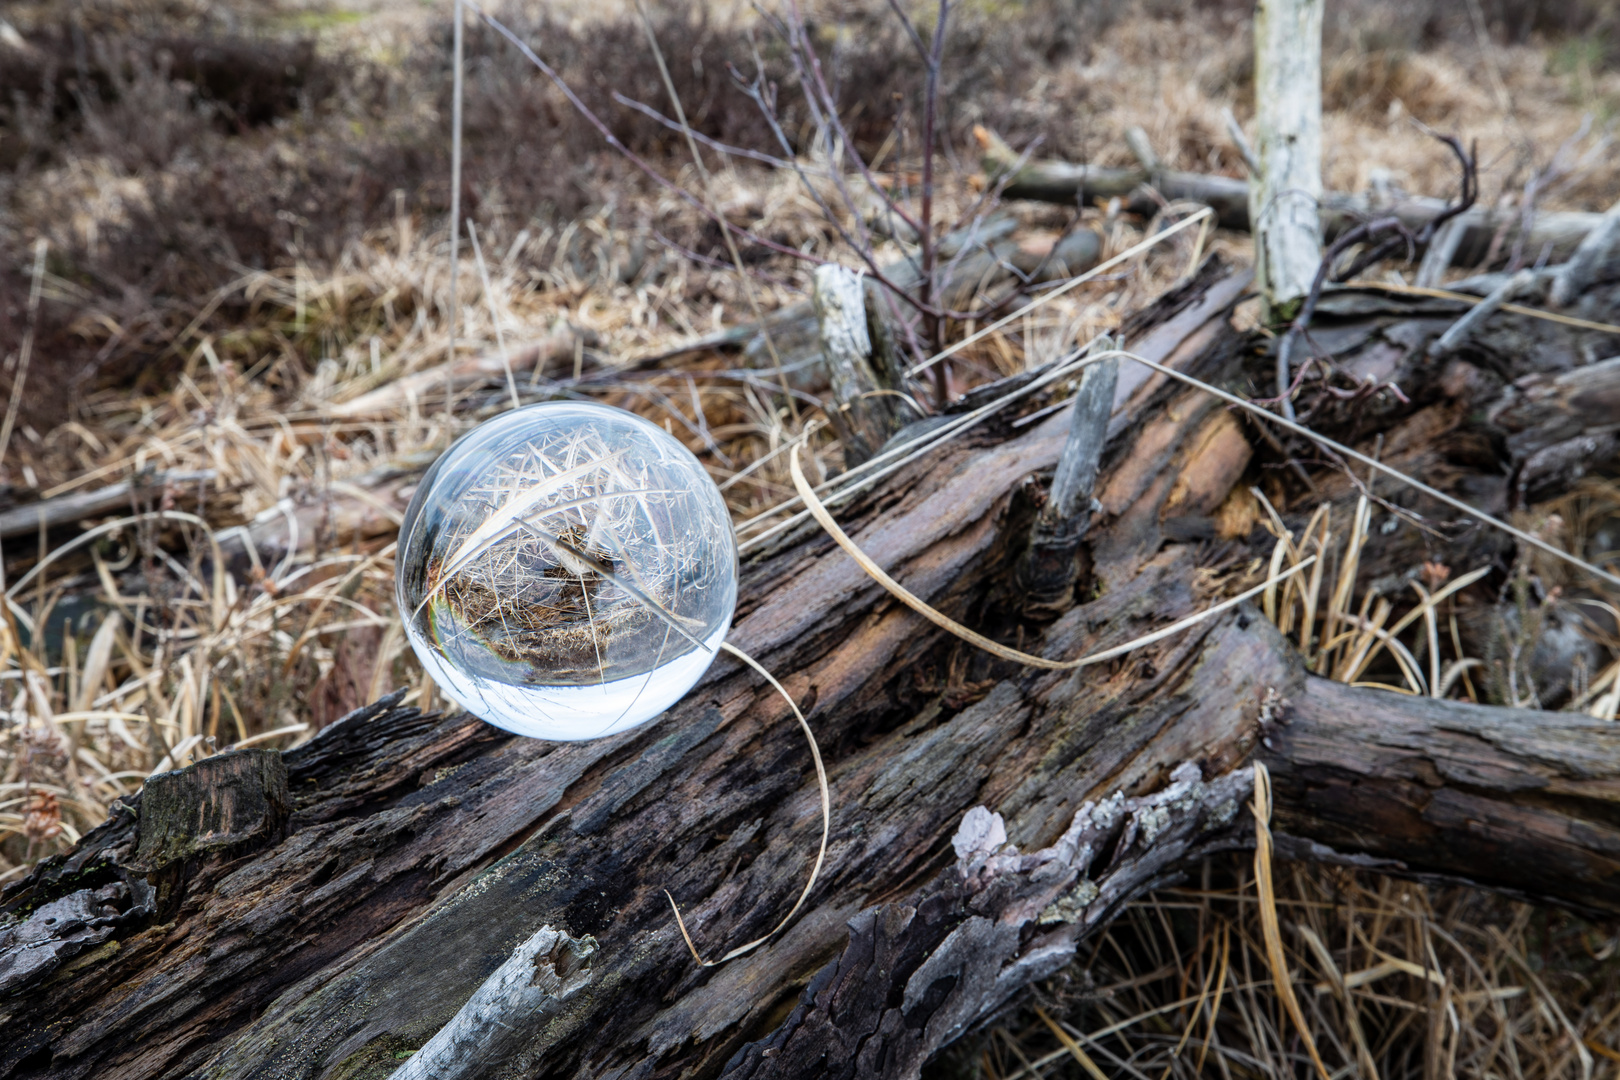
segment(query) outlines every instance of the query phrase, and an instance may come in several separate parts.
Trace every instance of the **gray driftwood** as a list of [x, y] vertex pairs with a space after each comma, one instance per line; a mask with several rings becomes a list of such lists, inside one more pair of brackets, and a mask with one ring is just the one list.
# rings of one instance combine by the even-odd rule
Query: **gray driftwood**
[[[1003, 180], [1002, 197], [1074, 205], [1119, 198], [1125, 211], [1151, 218], [1162, 206], [1147, 187], [1149, 183], [1166, 200], [1188, 200], [1213, 207], [1222, 228], [1251, 231], [1250, 182], [1241, 178], [1163, 169], [1151, 175], [1144, 169], [1097, 166], [1054, 160], [1035, 160], [1014, 169], [1019, 156], [991, 133], [980, 129], [981, 166], [991, 178]], [[1447, 206], [1444, 199], [1400, 193], [1354, 193], [1325, 191], [1319, 208], [1324, 240], [1330, 241], [1352, 226], [1373, 217], [1393, 215], [1415, 234]], [[1499, 232], [1511, 247], [1521, 229], [1519, 212], [1477, 206], [1463, 214], [1448, 265], [1472, 267], [1482, 262]], [[1538, 256], [1545, 247], [1552, 262], [1564, 260], [1604, 221], [1604, 213], [1561, 211], [1535, 214], [1523, 249]], [[1607, 267], [1615, 261], [1613, 248], [1603, 261]]]
[[78, 523], [86, 519], [137, 512], [161, 498], [165, 492], [180, 496], [187, 505], [196, 502], [195, 493], [213, 482], [217, 475], [213, 470], [191, 471], [145, 471], [132, 477], [94, 490], [70, 493], [0, 511], [0, 539], [36, 535], [40, 532]]
[[1534, 271], [1522, 270], [1512, 275], [1470, 309], [1429, 345], [1427, 352], [1430, 357], [1437, 359], [1449, 354], [1469, 338], [1505, 304], [1525, 294], [1536, 281]]
[[[1257, 611], [1242, 607], [1113, 663], [1071, 673], [1031, 671], [975, 653], [896, 603], [811, 525], [783, 535], [745, 564], [733, 640], [777, 674], [806, 711], [825, 752], [835, 807], [827, 866], [802, 915], [763, 949], [713, 970], [691, 963], [661, 890], [680, 901], [699, 946], [710, 954], [766, 931], [794, 901], [820, 833], [819, 799], [800, 735], [778, 696], [746, 667], [725, 657], [656, 724], [603, 741], [560, 745], [515, 738], [466, 716], [425, 717], [388, 699], [356, 712], [285, 755], [285, 798], [274, 770], [200, 764], [148, 789], [227, 828], [219, 845], [189, 844], [146, 794], [118, 803], [110, 820], [2, 895], [0, 1077], [386, 1078], [402, 1067], [437, 1074], [473, 1059], [486, 1077], [904, 1077], [1027, 985], [1060, 970], [1127, 899], [1174, 879], [1205, 854], [1249, 842], [1245, 797], [1257, 751], [1275, 776], [1280, 849], [1620, 914], [1620, 737], [1611, 723], [1419, 699], [1321, 681]], [[1091, 566], [1074, 605], [1046, 624], [1021, 620], [1015, 571], [1072, 424], [1062, 411], [1019, 425], [1004, 417], [906, 467], [839, 513], [851, 535], [903, 584], [956, 619], [1053, 657], [1114, 645], [1209, 603], [1201, 569], [1238, 572], [1273, 544], [1264, 531], [1221, 539], [1216, 513], [1252, 465], [1282, 463], [1258, 431], [1198, 392], [1122, 368], [1093, 491], [1100, 506], [1083, 541]], [[1359, 444], [1383, 434], [1384, 459], [1479, 505], [1507, 506], [1513, 483], [1512, 438], [1585, 430], [1609, 390], [1584, 357], [1604, 336], [1503, 312], [1441, 364], [1425, 353], [1463, 305], [1357, 289], [1325, 296], [1312, 335], [1342, 372], [1401, 381], [1408, 398], [1323, 399], [1312, 423]], [[1260, 342], [1227, 321], [1245, 283], [1214, 264], [1122, 328], [1126, 346], [1233, 388], [1266, 379]], [[1458, 569], [1512, 566], [1514, 549], [1480, 530], [1425, 530], [1379, 511], [1363, 563], [1369, 580], [1401, 576], [1431, 559]], [[1296, 528], [1321, 499], [1347, 515], [1362, 482], [1313, 465], [1314, 488], [1282, 508]], [[1489, 625], [1495, 581], [1458, 599], [1465, 634]], [[1385, 482], [1378, 494], [1427, 524], [1451, 518]]]
[[1566, 306], [1583, 293], [1597, 274], [1602, 263], [1620, 244], [1620, 202], [1616, 202], [1602, 217], [1595, 227], [1583, 238], [1570, 258], [1554, 276], [1549, 296], [1552, 303], [1561, 307]]

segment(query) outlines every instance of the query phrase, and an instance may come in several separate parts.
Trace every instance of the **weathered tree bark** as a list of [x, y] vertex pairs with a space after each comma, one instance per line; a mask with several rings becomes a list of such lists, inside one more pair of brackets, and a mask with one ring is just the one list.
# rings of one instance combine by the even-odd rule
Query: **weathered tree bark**
[[1461, 877], [1527, 897], [1549, 898], [1572, 908], [1614, 916], [1620, 879], [1620, 807], [1611, 788], [1620, 756], [1620, 727], [1585, 715], [1465, 705], [1364, 690], [1310, 676], [1296, 683], [1263, 756], [1270, 766], [1278, 808], [1273, 823], [1295, 839], [1287, 853], [1309, 859], [1318, 844], [1358, 854], [1354, 862]]
[[[1413, 699], [1319, 680], [1261, 615], [1243, 607], [1111, 664], [1069, 673], [1037, 672], [983, 657], [896, 604], [811, 525], [748, 560], [733, 640], [773, 670], [808, 713], [828, 762], [835, 812], [827, 866], [802, 916], [763, 949], [713, 970], [691, 963], [661, 890], [670, 889], [707, 954], [771, 927], [800, 889], [821, 828], [814, 776], [786, 707], [752, 671], [725, 656], [668, 715], [647, 728], [591, 743], [557, 744], [514, 738], [469, 717], [425, 717], [387, 701], [357, 712], [286, 755], [243, 753], [206, 760], [125, 802], [75, 849], [6, 891], [0, 933], [0, 1077], [386, 1077], [402, 1066], [439, 1076], [914, 1076], [928, 1055], [1073, 958], [1074, 948], [1132, 897], [1174, 878], [1205, 853], [1247, 842], [1248, 763], [1260, 748], [1277, 779], [1278, 823], [1289, 851], [1459, 879], [1608, 913], [1620, 913], [1620, 737], [1598, 721]], [[1128, 639], [1210, 602], [1204, 570], [1244, 565], [1269, 539], [1215, 541], [1213, 517], [1254, 456], [1274, 452], [1217, 401], [1123, 365], [1098, 473], [1084, 599], [1045, 627], [1019, 624], [1016, 570], [1071, 422], [1064, 411], [1022, 426], [998, 419], [896, 474], [839, 515], [865, 551], [914, 591], [955, 618], [1049, 656], [1073, 656]], [[1321, 407], [1316, 421], [1354, 443], [1385, 433], [1385, 459], [1425, 465], [1428, 481], [1488, 506], [1506, 505], [1512, 483], [1482, 418], [1515, 379], [1550, 377], [1601, 336], [1501, 313], [1438, 372], [1423, 352], [1462, 306], [1348, 290], [1324, 301], [1319, 342], [1345, 370], [1410, 373], [1408, 396]], [[1123, 329], [1128, 348], [1237, 388], [1264, 376], [1261, 349], [1226, 320], [1245, 283], [1214, 265]], [[1425, 539], [1404, 528], [1374, 531], [1369, 573], [1407, 570], [1419, 560], [1509, 556], [1476, 534]], [[1316, 499], [1354, 499], [1354, 485], [1318, 469]], [[1581, 393], [1515, 391], [1554, 417]]]

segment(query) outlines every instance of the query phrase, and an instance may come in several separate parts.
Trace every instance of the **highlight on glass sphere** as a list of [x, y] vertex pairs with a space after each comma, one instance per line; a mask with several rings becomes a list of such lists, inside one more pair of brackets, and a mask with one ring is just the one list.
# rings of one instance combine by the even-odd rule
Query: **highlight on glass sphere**
[[446, 451], [423, 477], [404, 516], [396, 558], [396, 598], [412, 648], [433, 682], [470, 713], [517, 734], [551, 740], [584, 740], [622, 732], [655, 718], [688, 691], [707, 669], [729, 629], [736, 602], [738, 550], [722, 494], [690, 451], [664, 430], [629, 412], [597, 403], [547, 402], [507, 412], [475, 428]]

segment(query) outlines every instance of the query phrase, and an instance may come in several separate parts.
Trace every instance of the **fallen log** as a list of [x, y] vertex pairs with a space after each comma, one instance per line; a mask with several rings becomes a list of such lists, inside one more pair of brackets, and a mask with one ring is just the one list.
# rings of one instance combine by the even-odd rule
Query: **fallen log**
[[445, 393], [459, 393], [488, 382], [504, 379], [509, 370], [513, 375], [526, 377], [537, 371], [543, 376], [547, 365], [564, 363], [571, 368], [576, 358], [576, 351], [596, 344], [595, 334], [562, 321], [544, 339], [510, 349], [504, 357], [499, 353], [486, 353], [425, 369], [403, 376], [351, 399], [331, 405], [327, 411], [334, 417], [348, 419], [397, 417], [427, 399], [442, 401]]
[[196, 500], [189, 495], [214, 481], [218, 474], [213, 470], [147, 470], [107, 486], [90, 491], [60, 495], [0, 511], [0, 539], [35, 535], [92, 518], [138, 511], [143, 503], [178, 497], [189, 503]]
[[[1222, 228], [1250, 232], [1250, 183], [1246, 179], [1173, 170], [1107, 167], [1048, 160], [1018, 164], [1018, 156], [991, 131], [975, 128], [981, 150], [981, 165], [990, 183], [1000, 183], [1003, 199], [1044, 201], [1073, 206], [1118, 198], [1124, 211], [1150, 218], [1160, 211], [1162, 200], [1185, 200], [1213, 207]], [[1420, 195], [1324, 192], [1319, 210], [1325, 240], [1330, 241], [1346, 230], [1372, 217], [1393, 215], [1415, 234], [1446, 207], [1445, 200]], [[1478, 267], [1492, 248], [1511, 250], [1520, 230], [1520, 214], [1491, 207], [1477, 207], [1459, 216], [1455, 232], [1447, 235], [1451, 250], [1449, 266]], [[1539, 257], [1544, 248], [1551, 261], [1560, 261], [1572, 255], [1584, 238], [1604, 224], [1604, 213], [1559, 211], [1534, 214], [1523, 248]], [[1612, 262], [1616, 253], [1610, 250], [1605, 259]]]
[[217, 537], [223, 556], [234, 564], [247, 563], [267, 572], [294, 556], [346, 545], [360, 549], [380, 547], [385, 539], [395, 534], [420, 476], [436, 458], [438, 451], [427, 451], [401, 457], [347, 480], [333, 481], [325, 487], [296, 498], [289, 495], [263, 511], [246, 524], [220, 530]]
[[[975, 653], [896, 603], [811, 524], [787, 532], [746, 561], [733, 640], [777, 674], [818, 731], [835, 808], [827, 866], [802, 915], [761, 950], [710, 970], [692, 964], [661, 890], [678, 900], [699, 947], [711, 955], [771, 927], [799, 891], [821, 827], [814, 776], [785, 705], [753, 671], [725, 656], [655, 725], [594, 743], [555, 744], [515, 738], [468, 717], [426, 717], [389, 699], [356, 712], [287, 754], [210, 758], [117, 805], [108, 822], [0, 896], [0, 1077], [672, 1076], [916, 1076], [927, 1056], [1056, 970], [1129, 899], [1178, 876], [1207, 853], [1248, 843], [1249, 765], [1258, 751], [1274, 773], [1283, 850], [1482, 884], [1595, 912], [1620, 913], [1620, 738], [1603, 722], [1410, 698], [1321, 680], [1259, 612], [1244, 606], [1104, 666], [1042, 673]], [[1016, 572], [1072, 424], [1063, 410], [1022, 427], [998, 419], [902, 469], [838, 515], [866, 552], [913, 591], [954, 618], [1049, 657], [1069, 657], [1124, 641], [1209, 604], [1209, 573], [1271, 550], [1263, 530], [1222, 550], [1199, 531], [1268, 448], [1216, 401], [1161, 377], [1128, 381], [1122, 367], [1084, 544], [1091, 564], [1053, 622], [1022, 617]], [[1261, 338], [1233, 330], [1226, 317], [1242, 290], [1214, 264], [1124, 328], [1125, 343], [1206, 380], [1236, 387], [1267, 373]], [[1323, 301], [1322, 332], [1345, 363], [1413, 365], [1462, 305], [1355, 290]], [[1386, 432], [1390, 459], [1420, 455], [1411, 433], [1466, 434], [1478, 416], [1464, 404], [1504, 386], [1456, 369], [1494, 342], [1477, 336], [1412, 398], [1318, 413], [1325, 424]], [[1366, 563], [1404, 571], [1423, 558], [1459, 560], [1480, 546], [1473, 537], [1426, 539], [1374, 529]], [[1510, 483], [1488, 442], [1475, 464], [1457, 454], [1425, 479], [1490, 504]], [[1546, 346], [1511, 359], [1509, 375], [1581, 348], [1578, 329], [1506, 324]], [[1332, 467], [1313, 470], [1320, 499], [1344, 498]]]

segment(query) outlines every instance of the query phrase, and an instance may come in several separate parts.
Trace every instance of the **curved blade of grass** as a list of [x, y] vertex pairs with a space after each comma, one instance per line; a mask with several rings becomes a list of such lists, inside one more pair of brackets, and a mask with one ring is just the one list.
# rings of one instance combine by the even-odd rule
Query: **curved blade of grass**
[[683, 938], [692, 956], [701, 967], [714, 967], [747, 953], [763, 944], [788, 925], [802, 907], [817, 881], [824, 862], [830, 834], [830, 790], [822, 757], [812, 730], [797, 704], [780, 683], [766, 668], [742, 650], [728, 643], [722, 643], [721, 648], [742, 661], [766, 679], [791, 708], [808, 742], [817, 773], [823, 821], [822, 837], [817, 857], [809, 878], [795, 904], [779, 923], [762, 937], [735, 948], [713, 961], [705, 961], [696, 948], [672, 895], [665, 889], [665, 894], [670, 903]]
[[1294, 992], [1281, 937], [1272, 874], [1272, 842], [1269, 827], [1271, 808], [1269, 772], [1263, 762], [1255, 761], [1254, 766], [1254, 800], [1252, 807], [1256, 829], [1256, 849], [1254, 861], [1262, 927], [1268, 961], [1277, 993], [1303, 1042], [1322, 1080], [1333, 1080], [1323, 1062]]
[[1058, 661], [1022, 652], [994, 641], [949, 618], [900, 585], [865, 554], [833, 519], [805, 477], [798, 456], [798, 446], [790, 452], [789, 463], [793, 481], [808, 510], [823, 528], [857, 563], [865, 572], [899, 600], [944, 630], [1000, 658], [1028, 666], [1057, 671], [1068, 671], [1110, 660], [1180, 632], [1223, 612], [1273, 587], [1276, 581], [1300, 572], [1316, 562], [1317, 556], [1310, 556], [1293, 567], [1249, 590], [1161, 629], [1112, 648], [1069, 660]]

